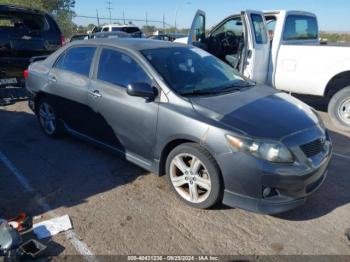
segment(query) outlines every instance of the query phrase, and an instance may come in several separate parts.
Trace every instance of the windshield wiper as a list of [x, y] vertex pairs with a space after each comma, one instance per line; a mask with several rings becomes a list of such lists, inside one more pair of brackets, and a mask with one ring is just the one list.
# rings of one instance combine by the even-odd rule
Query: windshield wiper
[[242, 90], [242, 88], [250, 87], [255, 86], [255, 83], [250, 81], [243, 81], [241, 82], [235, 83], [218, 88], [213, 89], [209, 90], [197, 90], [195, 89], [187, 92], [183, 92], [179, 94], [185, 96], [196, 95], [203, 95], [218, 94], [228, 92], [233, 92]]
[[255, 82], [249, 81], [250, 82], [246, 81], [238, 81], [240, 82], [229, 84], [230, 85], [222, 86], [224, 87], [220, 89], [223, 90], [225, 90], [233, 88], [236, 89], [234, 88], [239, 88], [255, 86], [256, 84]]
[[179, 94], [185, 96], [197, 95], [201, 95], [216, 94], [220, 91], [216, 90], [212, 90], [212, 91], [205, 90], [194, 90], [187, 92], [183, 92]]
[[224, 86], [218, 89], [218, 92], [226, 92], [239, 91], [243, 89], [244, 88], [255, 86], [255, 83], [253, 82], [239, 82], [241, 83], [236, 83]]

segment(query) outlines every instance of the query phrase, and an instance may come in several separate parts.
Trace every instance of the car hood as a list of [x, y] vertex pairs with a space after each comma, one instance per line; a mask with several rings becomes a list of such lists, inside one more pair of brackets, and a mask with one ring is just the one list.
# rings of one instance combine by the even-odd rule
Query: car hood
[[271, 87], [263, 86], [257, 86], [237, 92], [213, 96], [203, 96], [191, 97], [191, 101], [194, 109], [199, 113], [220, 122], [233, 130], [238, 130], [249, 136], [261, 138], [267, 138], [279, 140], [288, 135], [314, 126], [318, 124], [318, 118], [306, 104], [288, 94], [279, 92]]

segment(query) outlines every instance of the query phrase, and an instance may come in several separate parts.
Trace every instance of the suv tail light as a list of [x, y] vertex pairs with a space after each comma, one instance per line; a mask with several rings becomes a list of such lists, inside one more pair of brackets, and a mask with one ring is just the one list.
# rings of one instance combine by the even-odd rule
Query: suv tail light
[[61, 46], [64, 46], [65, 44], [65, 38], [63, 34], [61, 36]]
[[26, 70], [24, 70], [23, 75], [25, 79], [29, 77], [29, 72], [26, 68]]

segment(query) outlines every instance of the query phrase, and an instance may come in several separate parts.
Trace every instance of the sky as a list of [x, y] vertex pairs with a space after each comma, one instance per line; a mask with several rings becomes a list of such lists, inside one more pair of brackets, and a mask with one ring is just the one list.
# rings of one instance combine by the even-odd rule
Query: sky
[[[207, 29], [218, 23], [224, 18], [230, 15], [238, 13], [243, 10], [274, 10], [278, 9], [299, 10], [308, 11], [314, 13], [318, 16], [320, 30], [327, 31], [341, 31], [350, 32], [350, 0], [248, 0], [122, 0], [110, 0], [112, 9], [111, 12], [113, 18], [123, 18], [123, 11], [127, 19], [146, 19], [146, 12], [149, 20], [153, 20], [162, 21], [164, 13], [166, 24], [175, 25], [175, 17], [177, 12], [177, 28], [189, 28], [196, 10], [200, 9], [206, 12], [207, 22]], [[98, 10], [99, 16], [108, 18], [109, 14], [107, 0], [76, 0], [75, 12], [81, 16], [96, 16], [96, 9]], [[76, 17], [74, 21], [80, 25], [86, 25], [90, 23], [97, 24], [96, 19]], [[137, 25], [142, 26], [145, 22], [137, 22], [133, 21]], [[110, 21], [101, 19], [101, 23], [106, 23]], [[151, 23], [160, 27], [162, 23]]]

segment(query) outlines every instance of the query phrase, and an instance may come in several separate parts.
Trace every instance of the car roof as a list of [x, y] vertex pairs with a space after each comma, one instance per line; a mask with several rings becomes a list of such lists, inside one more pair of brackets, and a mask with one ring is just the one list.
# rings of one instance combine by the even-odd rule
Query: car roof
[[148, 39], [128, 38], [120, 38], [116, 39], [106, 38], [102, 38], [98, 39], [91, 39], [87, 41], [77, 41], [71, 44], [74, 45], [89, 44], [93, 43], [98, 45], [103, 44], [104, 44], [134, 51], [139, 51], [149, 49], [163, 48], [180, 47], [188, 47], [188, 46], [180, 43], [176, 43], [165, 41], [152, 40]]
[[124, 34], [128, 35], [129, 34], [123, 31], [109, 31], [105, 32], [107, 31], [103, 31], [101, 32], [97, 32], [93, 34], [96, 35], [111, 35]]
[[315, 14], [310, 12], [298, 10], [285, 10], [281, 9], [283, 10], [264, 10], [263, 13], [264, 15], [268, 15], [283, 14], [297, 14], [309, 16], [316, 16]]

